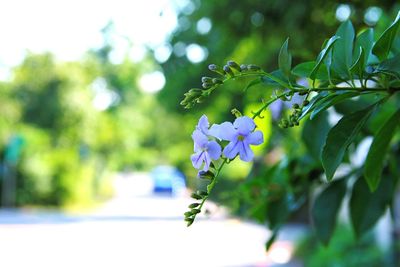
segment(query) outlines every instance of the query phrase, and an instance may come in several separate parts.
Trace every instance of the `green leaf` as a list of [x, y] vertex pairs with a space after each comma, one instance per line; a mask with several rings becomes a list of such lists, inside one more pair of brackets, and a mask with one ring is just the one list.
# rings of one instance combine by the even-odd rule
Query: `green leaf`
[[332, 182], [319, 194], [315, 200], [314, 204], [312, 208], [311, 213], [313, 224], [318, 238], [326, 245], [328, 244], [336, 225], [337, 219], [337, 215], [341, 205], [343, 199], [346, 193], [346, 179], [343, 178]]
[[374, 139], [369, 151], [365, 162], [364, 175], [369, 187], [372, 192], [376, 190], [378, 186], [381, 179], [382, 170], [384, 166], [385, 155], [389, 147], [390, 142], [396, 131], [397, 126], [400, 124], [400, 108], [388, 119], [382, 127], [377, 133]]
[[288, 51], [288, 43], [289, 39], [288, 37], [282, 46], [279, 53], [278, 64], [279, 62], [279, 68], [286, 77], [289, 78], [291, 69], [292, 59], [291, 55]]
[[391, 49], [395, 39], [398, 29], [400, 25], [400, 13], [399, 11], [395, 20], [382, 34], [374, 45], [372, 51], [372, 53], [376, 55], [381, 61], [386, 59]]
[[322, 153], [321, 158], [322, 164], [326, 174], [328, 180], [331, 180], [337, 168], [343, 160], [344, 155], [347, 148], [354, 140], [356, 136], [359, 132], [375, 108], [376, 104], [370, 106], [365, 109], [343, 116], [341, 120], [329, 131]]
[[264, 76], [261, 77], [261, 80], [264, 85], [280, 86], [285, 88], [289, 88], [288, 80], [283, 74], [281, 70], [276, 70], [270, 73], [264, 73]]
[[308, 150], [315, 160], [319, 160], [321, 156], [322, 148], [326, 139], [327, 134], [330, 128], [328, 121], [328, 115], [326, 112], [321, 114], [316, 119], [312, 120], [306, 120], [302, 133], [302, 138]]
[[382, 61], [376, 68], [375, 72], [392, 73], [392, 74], [400, 76], [400, 53], [392, 58]]
[[335, 42], [339, 39], [341, 39], [337, 36], [332, 36], [328, 41], [325, 48], [321, 51], [317, 58], [316, 64], [312, 70], [310, 74], [310, 79], [315, 80], [316, 76], [317, 73], [323, 61], [328, 54], [328, 53], [332, 48]]
[[[310, 77], [310, 75], [312, 71], [316, 64], [316, 62], [314, 61], [311, 61], [307, 62], [301, 63], [295, 66], [292, 70], [292, 74], [296, 75], [297, 76], [306, 78]], [[328, 80], [328, 74], [326, 70], [327, 69], [319, 69], [315, 75], [315, 78], [321, 80]]]
[[391, 202], [394, 184], [392, 178], [388, 176], [383, 179], [376, 191], [372, 193], [369, 189], [364, 177], [359, 177], [355, 184], [354, 184], [350, 201], [350, 212], [352, 224], [357, 237], [361, 237], [366, 232], [374, 225], [385, 212], [387, 207]]
[[354, 28], [349, 19], [341, 24], [337, 31], [335, 35], [340, 38], [334, 47], [332, 54], [333, 59], [332, 66], [333, 70], [342, 78], [349, 78], [349, 69], [352, 63], [352, 56], [354, 39], [355, 35]]
[[360, 52], [358, 57], [355, 63], [351, 66], [350, 71], [351, 73], [355, 73], [356, 74], [361, 78], [363, 77], [363, 75], [365, 64], [365, 52], [364, 48], [360, 47]]
[[[370, 28], [360, 33], [356, 38], [355, 44], [354, 46], [353, 61], [353, 65], [359, 59], [361, 52], [360, 48], [364, 49], [364, 63], [367, 64], [371, 55], [371, 52], [373, 44], [374, 32], [372, 28]], [[361, 67], [364, 69], [365, 65]]]
[[329, 95], [320, 101], [315, 105], [315, 107], [311, 113], [310, 117], [311, 121], [317, 115], [321, 112], [338, 103], [352, 97], [360, 95], [360, 93], [356, 92], [344, 92], [342, 93]]

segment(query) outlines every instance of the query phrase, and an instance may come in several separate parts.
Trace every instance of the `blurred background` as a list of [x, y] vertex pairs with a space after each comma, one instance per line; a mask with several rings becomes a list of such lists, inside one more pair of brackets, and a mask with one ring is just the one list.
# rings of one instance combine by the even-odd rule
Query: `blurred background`
[[[257, 210], [257, 203], [242, 205], [248, 188], [238, 186], [250, 176], [251, 164], [233, 163], [225, 169], [209, 204], [209, 215], [204, 216], [189, 229], [185, 227], [182, 215], [190, 201], [187, 197], [191, 191], [206, 185], [198, 179], [189, 159], [193, 149], [191, 134], [199, 117], [204, 113], [214, 123], [232, 119], [231, 108], [237, 108], [248, 114], [268, 92], [254, 88], [251, 94], [241, 95], [248, 81], [236, 81], [232, 86], [226, 85], [205, 103], [187, 112], [179, 104], [187, 89], [199, 87], [201, 76], [209, 76], [207, 66], [212, 63], [222, 65], [231, 58], [239, 63], [254, 63], [268, 70], [276, 70], [279, 48], [288, 36], [295, 63], [315, 59], [324, 40], [334, 34], [340, 22], [350, 18], [358, 30], [371, 26], [383, 29], [394, 17], [399, 7], [398, 1], [290, 1], [286, 0], [213, 1], [209, 0], [85, 1], [16, 0], [0, 2], [0, 256], [0, 266], [92, 266], [263, 266], [381, 266], [385, 263], [385, 240], [374, 242], [376, 236], [372, 235], [361, 244], [356, 242], [346, 225], [335, 236], [329, 249], [318, 245], [310, 230], [306, 206], [285, 228], [270, 253], [265, 252], [264, 245], [271, 234], [257, 212], [247, 213], [243, 210], [250, 205]], [[276, 127], [276, 112], [270, 111], [257, 122], [265, 137], [266, 143], [256, 149], [259, 163], [275, 162], [284, 151], [294, 157], [303, 157], [306, 153], [294, 128], [284, 144], [278, 143], [283, 132]]]

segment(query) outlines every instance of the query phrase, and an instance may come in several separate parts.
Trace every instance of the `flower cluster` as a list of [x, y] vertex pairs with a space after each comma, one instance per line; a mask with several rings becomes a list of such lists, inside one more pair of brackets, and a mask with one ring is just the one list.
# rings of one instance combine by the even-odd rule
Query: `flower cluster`
[[[197, 201], [189, 205], [190, 210], [184, 213], [188, 227], [193, 223], [198, 213], [199, 214], [204, 203], [215, 184], [216, 178], [221, 168], [228, 159], [232, 160], [238, 156], [242, 160], [248, 162], [254, 158], [254, 154], [249, 145], [258, 145], [263, 143], [263, 135], [261, 131], [255, 130], [256, 126], [252, 118], [245, 116], [239, 116], [233, 123], [229, 122], [225, 122], [221, 124], [214, 124], [210, 127], [208, 119], [204, 114], [200, 119], [192, 135], [194, 143], [194, 154], [191, 155], [191, 160], [194, 167], [199, 170], [198, 177], [211, 180], [211, 182], [207, 187], [207, 191], [197, 191], [190, 196]], [[217, 169], [212, 162], [224, 157], [223, 163]]]
[[[211, 160], [218, 160], [222, 156], [228, 159], [234, 159], [237, 155], [242, 160], [248, 162], [254, 158], [254, 154], [249, 145], [260, 145], [263, 141], [263, 136], [262, 132], [258, 130], [254, 131], [256, 127], [254, 120], [249, 117], [245, 116], [238, 117], [233, 124], [230, 122], [225, 122], [221, 124], [214, 124], [210, 127], [207, 116], [203, 115], [200, 119], [192, 135], [192, 138], [194, 142], [194, 153], [191, 157], [192, 164], [197, 169], [202, 170], [198, 173], [207, 172], [210, 168]], [[229, 143], [222, 149], [221, 145], [221, 141], [228, 141]]]

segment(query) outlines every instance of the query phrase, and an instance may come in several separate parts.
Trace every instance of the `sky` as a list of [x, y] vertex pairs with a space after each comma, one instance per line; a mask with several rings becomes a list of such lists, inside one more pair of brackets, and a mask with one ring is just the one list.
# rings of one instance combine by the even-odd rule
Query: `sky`
[[113, 21], [117, 33], [121, 38], [115, 39], [116, 47], [111, 59], [118, 63], [125, 55], [128, 45], [127, 38], [132, 44], [129, 54], [133, 61], [139, 61], [144, 54], [144, 45], [160, 50], [160, 58], [168, 56], [169, 51], [166, 47], [166, 40], [177, 24], [176, 14], [178, 10], [183, 8], [187, 4], [187, 0], [147, 0], [143, 1], [133, 0], [79, 0], [37, 0], [33, 1], [27, 0], [0, 1], [0, 79], [4, 79], [9, 68], [20, 63], [27, 51], [36, 53], [51, 52], [60, 60], [66, 61], [77, 60], [89, 49], [99, 47], [102, 43], [101, 30], [109, 21]]

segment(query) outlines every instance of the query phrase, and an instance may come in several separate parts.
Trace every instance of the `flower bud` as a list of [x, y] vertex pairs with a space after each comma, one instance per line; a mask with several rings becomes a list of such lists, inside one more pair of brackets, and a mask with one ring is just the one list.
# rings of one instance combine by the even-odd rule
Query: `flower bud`
[[310, 102], [308, 100], [304, 100], [302, 104], [304, 105], [302, 106], [306, 106], [309, 105]]
[[223, 81], [222, 80], [217, 78], [213, 78], [212, 81], [213, 84], [223, 84]]
[[244, 64], [240, 65], [241, 72], [242, 71], [247, 71], [248, 70], [248, 66]]
[[180, 102], [181, 103], [179, 104], [184, 106], [188, 104], [188, 102], [187, 98], [185, 98]]
[[201, 204], [197, 203], [193, 203], [188, 206], [190, 207], [188, 208], [193, 209], [199, 206]]
[[206, 171], [200, 171], [198, 174], [198, 178], [205, 179], [213, 180], [212, 179], [214, 178], [214, 174], [210, 171], [204, 172]]
[[238, 71], [240, 72], [242, 71], [240, 67], [235, 61], [231, 60], [227, 62], [227, 65], [232, 68], [233, 68]]
[[187, 221], [187, 227], [188, 227], [193, 224], [194, 220], [193, 219], [189, 220], [184, 219], [186, 220], [184, 221]]
[[223, 69], [215, 64], [210, 64], [208, 67], [210, 71], [216, 72], [217, 73], [223, 76], [225, 75], [225, 73]]
[[248, 70], [255, 71], [259, 71], [261, 68], [260, 67], [253, 64], [250, 64], [247, 66]]
[[204, 96], [201, 96], [197, 98], [196, 101], [197, 103], [201, 103], [204, 102], [205, 98]]
[[240, 111], [235, 108], [231, 110], [231, 113], [237, 118], [242, 117], [242, 115]]
[[223, 68], [223, 70], [227, 73], [232, 77], [234, 77], [234, 74], [231, 68], [227, 65], [226, 64]]
[[191, 198], [198, 200], [200, 200], [204, 198], [200, 195], [196, 193], [192, 193], [191, 196]]
[[294, 105], [293, 103], [293, 108], [295, 109], [299, 109], [299, 107], [300, 109], [299, 104], [295, 103]]
[[204, 89], [208, 89], [212, 87], [214, 85], [210, 83], [203, 82], [202, 85], [202, 86]]
[[199, 209], [193, 209], [190, 211], [194, 214], [197, 214], [201, 212], [201, 210]]
[[192, 97], [200, 96], [202, 94], [202, 90], [197, 88], [192, 88], [194, 89], [191, 89], [186, 93], [184, 95]]
[[202, 77], [201, 79], [202, 83], [213, 83], [212, 80], [214, 80], [210, 77]]
[[193, 215], [191, 211], [188, 211], [184, 213], [185, 218], [186, 217], [189, 217]]
[[284, 128], [288, 128], [289, 124], [288, 120], [286, 119], [282, 119], [279, 124], [280, 127]]
[[199, 191], [201, 190], [197, 191], [197, 194], [203, 197], [208, 196], [208, 193], [204, 191]]
[[189, 109], [193, 107], [195, 105], [193, 103], [189, 103], [183, 108], [188, 109]]

